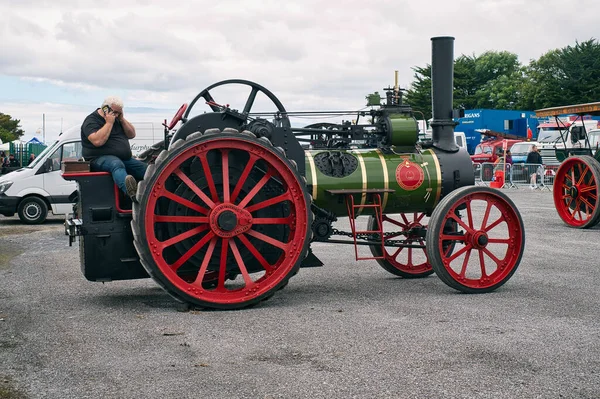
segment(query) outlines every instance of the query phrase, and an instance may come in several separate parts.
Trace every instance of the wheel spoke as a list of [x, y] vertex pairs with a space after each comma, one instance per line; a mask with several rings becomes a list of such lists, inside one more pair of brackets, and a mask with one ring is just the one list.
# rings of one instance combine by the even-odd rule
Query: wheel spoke
[[402, 213], [400, 214], [406, 226], [407, 224], [407, 227], [410, 223], [404, 213]]
[[489, 249], [485, 248], [483, 248], [483, 253], [484, 251], [496, 264], [499, 268], [502, 262], [502, 261], [495, 256]]
[[213, 98], [208, 91], [202, 96], [204, 98], [210, 107], [213, 112], [219, 112], [220, 110], [220, 108], [213, 104], [215, 103], [215, 102]]
[[193, 284], [196, 285], [201, 286], [209, 263], [210, 263], [211, 258], [218, 239], [217, 237], [213, 237], [210, 242], [205, 255], [197, 276]]
[[408, 267], [414, 267], [414, 265], [412, 259], [412, 251], [413, 249], [409, 247], [408, 249], [407, 264]]
[[271, 273], [273, 269], [272, 267], [264, 258], [256, 248], [248, 239], [248, 238], [243, 234], [239, 236], [238, 237], [250, 252], [259, 262], [265, 270], [267, 273]]
[[461, 269], [459, 276], [463, 278], [465, 278], [466, 271], [470, 257], [472, 250], [473, 249], [469, 249], [466, 253]]
[[479, 256], [481, 272], [481, 278], [487, 277], [486, 271], [484, 258], [484, 254], [483, 250], [479, 249]]
[[194, 210], [202, 214], [207, 215], [209, 211], [209, 209], [200, 206], [175, 194], [168, 191], [164, 191], [164, 192], [160, 194], [162, 196], [178, 203], [187, 207], [192, 210]]
[[581, 201], [586, 205], [586, 217], [589, 209], [591, 215], [595, 207], [594, 205], [593, 205], [589, 202], [585, 198], [581, 197]]
[[400, 253], [405, 247], [399, 247], [394, 253], [391, 257], [392, 259], [396, 259], [397, 257]]
[[454, 260], [458, 257], [460, 256], [468, 250], [472, 248], [472, 246], [470, 245], [466, 245], [466, 246], [462, 248], [455, 253], [450, 257], [447, 259], [448, 263], [452, 262]]
[[570, 175], [569, 177], [568, 171], [567, 173], [566, 171], [565, 178], [569, 180], [573, 183], [573, 179]]
[[444, 241], [463, 242], [465, 241], [465, 235], [459, 235], [445, 234], [441, 234], [440, 237], [440, 239]]
[[582, 165], [580, 164], [578, 164], [578, 168], [580, 173], [579, 179], [576, 184], [576, 185], [580, 185], [583, 181], [586, 173], [589, 169], [587, 165], [584, 166], [586, 166], [585, 170], [582, 170]]
[[222, 165], [223, 187], [223, 202], [226, 203], [230, 201], [230, 197], [229, 174], [229, 150], [222, 150]]
[[161, 250], [170, 246], [176, 243], [180, 242], [197, 234], [208, 229], [210, 227], [207, 225], [202, 225], [204, 226], [199, 226], [177, 235], [171, 238], [160, 243]]
[[205, 216], [181, 216], [159, 215], [155, 215], [154, 220], [158, 223], [162, 222], [173, 223], [209, 223], [209, 218]]
[[252, 205], [246, 208], [246, 211], [253, 212], [278, 203], [285, 201], [292, 201], [293, 199], [288, 190], [286, 192], [278, 196], [272, 198]]
[[472, 230], [473, 229], [474, 229], [473, 217], [471, 207], [471, 201], [467, 201], [466, 206], [468, 221], [468, 223]]
[[496, 221], [489, 225], [484, 229], [485, 232], [489, 232], [490, 231], [504, 221], [503, 216], [500, 216]]
[[216, 204], [187, 176], [185, 174], [181, 169], [176, 169], [175, 173], [188, 187], [210, 207], [213, 208]]
[[255, 218], [252, 220], [252, 224], [284, 224], [288, 225], [292, 223], [294, 219], [291, 215], [287, 217], [281, 218]]
[[288, 246], [287, 244], [270, 237], [259, 232], [251, 229], [246, 234], [250, 235], [258, 239], [267, 243], [283, 250], [286, 251]]
[[465, 224], [459, 216], [451, 212], [450, 217], [453, 219], [462, 227], [468, 231], [472, 231], [472, 228], [471, 228]]
[[383, 215], [382, 217], [382, 221], [387, 221], [403, 229], [407, 229], [408, 227], [408, 221], [407, 224], [404, 224], [391, 218], [386, 215]]
[[596, 185], [589, 185], [589, 186], [582, 188], [578, 191], [581, 193], [590, 192], [596, 190]]
[[257, 94], [259, 90], [255, 87], [252, 87], [252, 89], [243, 109], [242, 113], [246, 115], [250, 112], [251, 109], [255, 100]]
[[251, 171], [253, 168], [255, 163], [258, 158], [255, 154], [250, 154], [250, 158], [238, 180], [230, 199], [233, 204], [236, 200]]
[[223, 238], [221, 242], [222, 247], [221, 248], [218, 281], [217, 290], [222, 291], [226, 291], [225, 286], [225, 281], [227, 265], [227, 257], [229, 246], [229, 239]]
[[415, 213], [415, 223], [420, 223], [421, 220], [425, 217], [425, 213], [424, 212], [422, 213], [421, 214], [417, 216], [417, 213]]
[[245, 288], [247, 289], [253, 286], [254, 284], [246, 268], [242, 258], [236, 245], [233, 239], [229, 241], [229, 245], [233, 254], [239, 269], [241, 273], [245, 283]]
[[214, 237], [214, 233], [210, 230], [205, 236], [187, 251], [174, 263], [171, 266], [172, 270], [176, 271], [188, 260], [198, 251], [210, 240]]
[[491, 206], [492, 206], [491, 202], [488, 201], [486, 208], [486, 209], [482, 223], [481, 228], [482, 230], [485, 229], [491, 210]]
[[206, 154], [203, 154], [203, 156], [198, 156], [201, 162], [204, 172], [205, 177], [206, 177], [209, 188], [212, 198], [213, 202], [218, 202], [219, 198], [217, 193], [216, 188], [210, 168], [210, 167], [207, 160]]
[[269, 169], [265, 175], [256, 185], [244, 198], [240, 203], [238, 206], [243, 209], [252, 199], [272, 177], [272, 173], [270, 167]]
[[511, 243], [511, 239], [499, 239], [489, 238], [488, 241], [488, 243], [505, 244], [509, 244]]

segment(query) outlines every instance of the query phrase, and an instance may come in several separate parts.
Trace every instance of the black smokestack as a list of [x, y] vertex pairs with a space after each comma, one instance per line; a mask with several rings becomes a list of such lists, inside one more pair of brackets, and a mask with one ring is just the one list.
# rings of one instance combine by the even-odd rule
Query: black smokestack
[[433, 120], [431, 124], [432, 130], [432, 134], [433, 146], [441, 150], [449, 152], [456, 152], [460, 149], [456, 144], [454, 136], [454, 128], [455, 124], [452, 118], [453, 100], [453, 51], [454, 37], [435, 37], [431, 39], [432, 41], [432, 106]]

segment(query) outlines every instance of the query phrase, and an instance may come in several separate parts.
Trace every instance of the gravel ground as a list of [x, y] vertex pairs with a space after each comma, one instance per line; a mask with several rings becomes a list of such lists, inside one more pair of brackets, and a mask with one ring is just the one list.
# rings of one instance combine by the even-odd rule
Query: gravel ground
[[81, 274], [77, 246], [69, 247], [59, 217], [39, 227], [24, 227], [14, 218], [0, 217], [0, 398], [385, 398], [600, 398], [600, 270], [596, 256], [600, 255], [600, 229], [580, 230], [567, 228], [558, 218], [549, 192], [506, 191], [519, 207], [526, 226], [527, 244], [519, 270], [507, 284], [492, 294], [462, 295], [443, 284], [435, 275], [417, 281], [395, 278], [372, 261], [355, 262], [352, 247], [314, 244], [314, 252], [325, 264], [324, 268], [302, 269], [284, 290], [260, 305], [243, 311], [181, 311], [173, 300], [150, 280], [103, 283], [87, 282]]

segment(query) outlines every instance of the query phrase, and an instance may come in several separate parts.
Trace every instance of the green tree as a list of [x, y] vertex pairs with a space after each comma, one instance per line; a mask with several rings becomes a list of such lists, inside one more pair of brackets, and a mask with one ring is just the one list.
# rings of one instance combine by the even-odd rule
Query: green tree
[[8, 142], [13, 141], [21, 137], [25, 133], [19, 126], [21, 120], [12, 119], [11, 115], [0, 113], [0, 138], [4, 143]]
[[528, 99], [536, 109], [542, 108], [581, 103], [594, 102], [600, 100], [600, 44], [594, 38], [581, 43], [576, 42], [575, 46], [568, 46], [561, 49], [552, 50], [544, 54], [537, 60], [531, 62], [527, 71], [531, 84], [526, 91]]
[[426, 120], [432, 118], [431, 81], [431, 65], [428, 64], [424, 67], [413, 67], [415, 81], [412, 83], [411, 88], [406, 91], [405, 102], [410, 105], [411, 105], [412, 109], [422, 112]]
[[[521, 88], [525, 80], [524, 70], [518, 61], [516, 54], [505, 52], [488, 51], [479, 56], [471, 56], [461, 55], [454, 60], [454, 107], [468, 109], [485, 108], [508, 109], [516, 109], [520, 103]], [[431, 67], [428, 63], [425, 67], [414, 67], [415, 75], [411, 88], [407, 91], [406, 102], [416, 110], [422, 111], [427, 118], [431, 118]]]

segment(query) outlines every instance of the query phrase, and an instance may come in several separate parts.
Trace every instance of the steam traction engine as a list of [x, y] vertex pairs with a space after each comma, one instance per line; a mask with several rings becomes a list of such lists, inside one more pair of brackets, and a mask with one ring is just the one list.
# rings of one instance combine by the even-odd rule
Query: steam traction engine
[[[456, 146], [453, 133], [452, 106], [453, 42], [451, 37], [432, 38], [433, 140], [418, 143], [418, 128], [410, 107], [402, 103], [401, 92], [397, 86], [387, 89], [384, 105], [375, 94], [368, 97], [371, 110], [356, 112], [356, 123], [317, 123], [302, 128], [292, 127], [290, 118], [303, 113], [288, 112], [274, 94], [258, 84], [242, 80], [222, 81], [200, 92], [189, 106], [183, 105], [169, 125], [165, 125], [165, 139], [140, 156], [150, 165], [138, 188], [137, 203], [131, 206], [115, 188], [110, 175], [99, 172], [64, 172], [64, 178], [78, 181], [79, 193], [76, 216], [66, 224], [71, 243], [79, 235], [82, 270], [88, 281], [104, 281], [151, 277], [177, 300], [197, 306], [226, 309], [242, 308], [263, 301], [285, 286], [299, 268], [323, 265], [311, 249], [312, 242], [353, 245], [357, 259], [374, 259], [387, 271], [406, 278], [427, 276], [435, 272], [447, 285], [466, 293], [490, 292], [505, 283], [518, 268], [524, 247], [523, 221], [511, 200], [498, 190], [475, 186], [470, 156]], [[241, 112], [216, 102], [210, 92], [219, 87], [234, 84], [250, 86], [250, 94]], [[251, 111], [258, 93], [267, 97], [277, 108], [272, 122]], [[210, 107], [210, 111], [191, 117], [191, 109], [201, 100]], [[336, 221], [349, 216], [350, 230], [343, 233], [333, 227]], [[360, 216], [368, 216], [366, 227], [360, 227]], [[171, 133], [180, 120], [180, 128]]]

